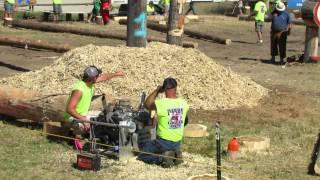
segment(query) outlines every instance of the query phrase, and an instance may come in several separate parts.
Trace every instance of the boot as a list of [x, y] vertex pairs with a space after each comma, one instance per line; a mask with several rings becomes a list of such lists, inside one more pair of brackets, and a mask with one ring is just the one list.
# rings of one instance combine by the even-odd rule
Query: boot
[[284, 65], [285, 64], [284, 59], [285, 58], [280, 58], [280, 65]]
[[270, 58], [270, 63], [273, 64], [275, 64], [275, 56], [272, 56], [271, 60]]
[[173, 151], [165, 151], [163, 154], [165, 157], [162, 158], [162, 161], [161, 166], [164, 168], [169, 168], [175, 165], [174, 163], [174, 159], [173, 159], [175, 156], [175, 152]]
[[182, 160], [182, 153], [180, 150], [175, 152], [175, 157], [178, 159], [174, 159], [174, 164], [177, 165], [181, 164], [185, 161]]

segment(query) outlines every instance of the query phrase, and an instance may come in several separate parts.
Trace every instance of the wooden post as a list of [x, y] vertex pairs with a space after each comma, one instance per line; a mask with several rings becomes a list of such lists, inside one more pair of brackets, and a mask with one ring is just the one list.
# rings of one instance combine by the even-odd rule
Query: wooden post
[[168, 27], [167, 38], [167, 43], [170, 44], [175, 44], [181, 46], [182, 44], [183, 39], [182, 38], [184, 25], [183, 18], [183, 6], [185, 2], [185, 0], [171, 0], [170, 4], [169, 17]]
[[146, 47], [147, 41], [146, 19], [146, 14], [145, 9], [146, 11], [147, 0], [128, 0], [128, 14], [127, 35], [127, 46], [134, 47]]
[[304, 62], [306, 62], [310, 61], [310, 56], [317, 56], [318, 54], [318, 41], [319, 29], [318, 27], [310, 26], [306, 26], [305, 41], [304, 58]]

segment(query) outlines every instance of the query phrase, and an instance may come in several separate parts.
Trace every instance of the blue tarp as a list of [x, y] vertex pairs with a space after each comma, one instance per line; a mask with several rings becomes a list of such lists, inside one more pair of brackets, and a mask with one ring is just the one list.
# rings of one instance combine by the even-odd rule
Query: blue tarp
[[304, 0], [288, 0], [288, 8], [301, 8], [303, 4]]
[[30, 2], [30, 0], [18, 0], [18, 4], [20, 5], [25, 4], [29, 4]]

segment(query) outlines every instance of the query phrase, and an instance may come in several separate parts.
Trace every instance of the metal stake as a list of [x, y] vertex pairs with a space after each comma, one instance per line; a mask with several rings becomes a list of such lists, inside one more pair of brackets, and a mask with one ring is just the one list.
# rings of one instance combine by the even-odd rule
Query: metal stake
[[216, 122], [216, 147], [217, 155], [216, 153], [217, 165], [217, 180], [221, 180], [221, 159], [220, 144], [221, 146], [220, 137], [220, 122], [218, 122], [220, 121]]

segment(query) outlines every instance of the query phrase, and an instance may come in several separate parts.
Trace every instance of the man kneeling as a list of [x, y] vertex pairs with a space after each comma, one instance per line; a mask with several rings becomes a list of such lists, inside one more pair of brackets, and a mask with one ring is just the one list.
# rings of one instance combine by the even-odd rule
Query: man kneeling
[[[143, 145], [142, 151], [138, 157], [138, 159], [147, 163], [154, 164], [162, 165], [164, 167], [170, 167], [176, 164], [180, 164], [182, 156], [180, 148], [183, 135], [184, 126], [186, 125], [188, 120], [187, 115], [189, 108], [189, 106], [185, 100], [181, 98], [177, 97], [177, 81], [170, 77], [165, 79], [162, 86], [158, 86], [147, 98], [145, 102], [145, 106], [150, 112], [155, 109], [158, 121], [156, 130], [157, 138]], [[165, 93], [165, 98], [156, 99], [159, 93], [163, 92]], [[156, 154], [160, 154], [163, 156], [152, 155], [149, 153]]]

